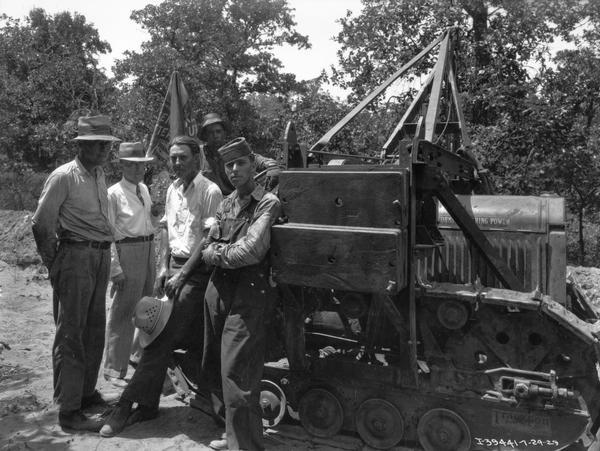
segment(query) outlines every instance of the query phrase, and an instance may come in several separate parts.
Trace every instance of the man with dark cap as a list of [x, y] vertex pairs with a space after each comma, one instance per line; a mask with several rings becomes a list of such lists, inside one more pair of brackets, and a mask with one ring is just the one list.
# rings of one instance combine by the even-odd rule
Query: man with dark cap
[[[205, 144], [203, 148], [207, 163], [204, 169], [204, 175], [219, 186], [224, 195], [229, 195], [235, 188], [229, 180], [226, 173], [223, 161], [219, 154], [218, 149], [225, 144], [227, 135], [224, 121], [220, 115], [216, 113], [209, 113], [204, 116], [199, 132], [199, 137]], [[278, 163], [272, 159], [255, 153], [256, 174], [262, 174], [266, 177], [265, 182], [265, 188], [270, 191], [278, 184], [278, 179], [280, 171]]]
[[81, 410], [96, 404], [103, 404], [104, 400], [95, 388], [104, 346], [105, 320], [105, 299], [110, 267], [110, 246], [113, 239], [113, 231], [109, 222], [107, 190], [102, 165], [106, 162], [112, 143], [120, 140], [112, 135], [108, 116], [79, 117], [77, 142], [79, 149], [75, 159], [55, 169], [46, 180], [37, 208], [32, 220], [32, 227], [38, 251], [48, 271], [53, 290], [53, 309], [56, 331], [53, 349], [54, 399], [59, 408], [59, 424], [63, 427], [78, 430], [98, 431], [102, 423], [85, 415]]
[[255, 182], [256, 157], [244, 138], [238, 138], [219, 148], [219, 154], [223, 162], [227, 176], [235, 191], [223, 200], [216, 214], [216, 221], [209, 233], [209, 243], [202, 253], [203, 263], [216, 266], [205, 294], [205, 343], [202, 372], [215, 391], [222, 387], [225, 408], [226, 434], [224, 439], [212, 441], [209, 446], [215, 449], [248, 450], [263, 449], [262, 419], [259, 405], [260, 385], [263, 370], [265, 346], [265, 323], [274, 303], [276, 294], [269, 282], [268, 252], [271, 226], [280, 214], [280, 203], [277, 197]]

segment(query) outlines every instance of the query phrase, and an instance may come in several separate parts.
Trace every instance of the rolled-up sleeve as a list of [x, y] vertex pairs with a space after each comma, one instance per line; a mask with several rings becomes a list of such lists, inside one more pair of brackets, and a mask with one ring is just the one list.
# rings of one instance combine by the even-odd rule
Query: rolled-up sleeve
[[56, 255], [58, 236], [57, 238], [59, 212], [62, 205], [68, 196], [69, 188], [68, 174], [62, 173], [54, 173], [50, 175], [45, 184], [40, 197], [36, 211], [32, 219], [32, 228], [38, 251], [46, 267], [50, 269]]
[[280, 201], [274, 196], [270, 195], [263, 198], [260, 202], [254, 214], [254, 218], [252, 223], [248, 228], [246, 235], [242, 237], [233, 243], [220, 246], [219, 250], [220, 258], [219, 266], [227, 268], [233, 269], [256, 264], [263, 260], [269, 250], [271, 227], [279, 216], [280, 212]]
[[215, 225], [216, 221], [216, 216], [219, 206], [223, 200], [223, 196], [219, 188], [215, 184], [211, 184], [211, 186], [206, 191], [206, 195], [204, 201], [204, 215], [202, 223], [203, 230], [209, 230]]

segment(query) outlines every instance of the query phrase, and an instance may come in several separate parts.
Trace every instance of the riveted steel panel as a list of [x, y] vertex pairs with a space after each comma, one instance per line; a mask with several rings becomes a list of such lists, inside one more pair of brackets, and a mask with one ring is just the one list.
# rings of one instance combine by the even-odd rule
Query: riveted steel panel
[[281, 283], [349, 291], [380, 293], [395, 293], [405, 286], [406, 280], [405, 260], [407, 235], [405, 231], [389, 229], [325, 226], [291, 223], [272, 227], [271, 254], [272, 269], [274, 280]]
[[283, 211], [289, 222], [360, 227], [391, 228], [403, 228], [407, 226], [408, 204], [408, 175], [405, 169], [383, 171], [341, 170], [333, 170], [329, 169], [283, 171], [280, 177], [278, 194], [282, 203]]

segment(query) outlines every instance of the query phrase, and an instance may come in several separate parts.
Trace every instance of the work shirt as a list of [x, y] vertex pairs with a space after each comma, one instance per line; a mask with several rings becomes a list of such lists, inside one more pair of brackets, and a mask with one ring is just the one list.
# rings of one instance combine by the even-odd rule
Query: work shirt
[[[143, 236], [148, 236], [154, 233], [155, 229], [152, 223], [151, 216], [151, 209], [152, 203], [147, 186], [143, 182], [136, 185], [124, 178], [122, 180], [108, 188], [109, 219], [113, 227], [115, 241], [121, 240], [127, 237], [131, 238]], [[111, 277], [122, 273], [118, 253], [114, 244], [111, 247]], [[139, 186], [139, 192], [144, 202], [140, 200], [136, 190]]]
[[214, 222], [217, 208], [223, 198], [219, 187], [199, 172], [184, 192], [183, 181], [179, 179], [175, 180], [169, 187], [167, 191], [165, 205], [165, 213], [160, 222], [162, 227], [167, 228], [171, 256], [182, 258], [189, 258], [193, 250], [200, 241], [206, 237], [208, 230]]
[[227, 196], [220, 205], [216, 215], [216, 223], [211, 227], [209, 236], [212, 243], [203, 255], [205, 262], [222, 268], [233, 269], [254, 265], [262, 262], [265, 258], [270, 245], [271, 227], [280, 214], [280, 201], [276, 196], [267, 192], [262, 186], [257, 185], [250, 195], [242, 200], [236, 191]]
[[113, 241], [113, 234], [109, 221], [107, 191], [104, 173], [101, 167], [94, 168], [92, 172], [88, 171], [77, 158], [59, 167], [52, 172], [46, 181], [39, 200], [37, 209], [32, 220], [34, 234], [40, 255], [44, 263], [51, 266], [56, 254], [58, 239], [102, 241]]
[[271, 226], [279, 215], [280, 205], [278, 198], [258, 185], [251, 194], [241, 199], [236, 190], [223, 201], [217, 213], [217, 223], [211, 228], [210, 239], [214, 240], [203, 252], [203, 262], [216, 266], [205, 293], [205, 337], [202, 370], [210, 387], [222, 387], [228, 449], [264, 449], [262, 442], [262, 425], [259, 414], [260, 382], [262, 377], [266, 344], [265, 326], [269, 321], [277, 296], [277, 291], [269, 282], [268, 252]]

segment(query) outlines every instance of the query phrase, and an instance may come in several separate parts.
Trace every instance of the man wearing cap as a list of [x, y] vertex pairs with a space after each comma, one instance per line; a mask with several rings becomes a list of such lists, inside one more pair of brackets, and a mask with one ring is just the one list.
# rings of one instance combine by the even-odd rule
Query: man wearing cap
[[[206, 164], [204, 168], [204, 175], [219, 186], [224, 195], [229, 195], [235, 188], [233, 184], [229, 181], [221, 156], [219, 154], [218, 149], [224, 145], [226, 141], [226, 135], [225, 122], [218, 113], [209, 113], [204, 116], [199, 132], [199, 138], [206, 143], [203, 148], [206, 160]], [[256, 169], [256, 173], [265, 176], [265, 186], [270, 192], [277, 185], [280, 171], [279, 166], [275, 160], [258, 154], [254, 154]]]
[[155, 276], [154, 230], [151, 213], [151, 200], [147, 186], [142, 182], [145, 171], [145, 164], [154, 158], [146, 157], [141, 141], [120, 143], [118, 156], [123, 175], [122, 180], [108, 188], [109, 214], [114, 230], [115, 243], [111, 248], [111, 267], [110, 274], [112, 285], [110, 293], [112, 300], [107, 322], [106, 343], [104, 367], [104, 377], [114, 385], [122, 387], [126, 385], [124, 378], [126, 374], [130, 357], [135, 327], [132, 322], [135, 305], [144, 296], [152, 295]]
[[97, 431], [102, 423], [83, 414], [82, 409], [104, 402], [99, 392], [95, 390], [104, 344], [105, 320], [105, 297], [109, 275], [110, 261], [110, 246], [113, 239], [113, 232], [109, 221], [107, 189], [102, 166], [106, 161], [110, 151], [111, 143], [120, 140], [111, 135], [110, 122], [107, 116], [79, 117], [77, 142], [79, 150], [75, 159], [55, 169], [46, 180], [37, 208], [32, 220], [32, 227], [38, 251], [48, 271], [53, 290], [53, 309], [56, 331], [53, 349], [54, 399], [59, 408], [59, 424], [65, 428]]
[[[177, 136], [170, 143], [169, 154], [171, 167], [177, 178], [167, 190], [164, 216], [161, 220], [161, 242], [159, 254], [159, 267], [155, 284], [155, 295], [168, 295], [162, 299], [143, 297], [135, 308], [134, 319], [144, 351], [132, 379], [124, 390], [116, 407], [100, 431], [101, 435], [107, 437], [116, 435], [128, 424], [153, 418], [157, 416], [160, 394], [168, 366], [171, 362], [173, 350], [190, 337], [198, 337], [197, 342], [202, 341], [204, 319], [203, 302], [204, 294], [212, 269], [204, 265], [192, 265], [190, 257], [205, 241], [209, 228], [214, 222], [217, 208], [223, 198], [218, 186], [204, 177], [200, 172], [202, 157], [197, 139], [185, 136]], [[137, 409], [132, 412], [132, 405], [137, 402]]]
[[260, 386], [264, 362], [265, 340], [265, 323], [276, 299], [274, 289], [269, 283], [269, 267], [267, 254], [270, 243], [270, 228], [280, 214], [280, 202], [274, 194], [268, 192], [254, 181], [256, 167], [255, 156], [244, 138], [237, 138], [219, 149], [229, 181], [236, 189], [220, 204], [216, 217], [217, 223], [211, 227], [208, 246], [202, 253], [203, 263], [216, 266], [206, 291], [205, 300], [205, 342], [202, 373], [215, 389], [222, 387], [225, 409], [226, 431], [225, 438], [211, 442], [209, 446], [216, 449], [264, 450], [262, 435], [262, 422], [259, 404]]

